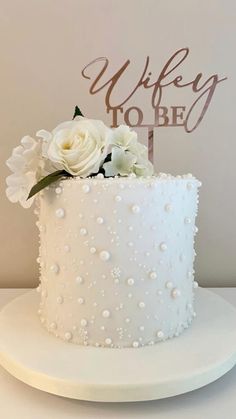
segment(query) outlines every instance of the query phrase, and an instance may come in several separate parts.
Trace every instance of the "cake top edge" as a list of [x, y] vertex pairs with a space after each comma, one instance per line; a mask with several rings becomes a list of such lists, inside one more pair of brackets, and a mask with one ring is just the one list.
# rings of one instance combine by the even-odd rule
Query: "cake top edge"
[[202, 184], [198, 179], [191, 174], [176, 175], [176, 176], [170, 174], [162, 173], [158, 173], [150, 176], [137, 177], [133, 174], [125, 177], [124, 176], [120, 177], [119, 176], [113, 177], [109, 177], [107, 178], [100, 174], [97, 175], [97, 176], [85, 178], [75, 177], [66, 177], [61, 179], [60, 182], [64, 182], [91, 183], [97, 183], [97, 181], [101, 182], [110, 183], [118, 182], [119, 183], [123, 183], [132, 181], [137, 183], [156, 182], [189, 182], [194, 183], [199, 188]]

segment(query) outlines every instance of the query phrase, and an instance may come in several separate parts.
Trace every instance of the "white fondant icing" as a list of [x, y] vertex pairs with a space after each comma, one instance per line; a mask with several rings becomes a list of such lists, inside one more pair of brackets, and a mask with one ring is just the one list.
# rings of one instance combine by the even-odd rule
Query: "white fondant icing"
[[[193, 291], [196, 286], [193, 267], [194, 255], [193, 243], [196, 232], [195, 219], [197, 208], [199, 182], [188, 175], [177, 178], [163, 174], [147, 178], [128, 177], [124, 178], [105, 178], [101, 176], [86, 179], [70, 178], [61, 181], [59, 186], [50, 186], [39, 199], [40, 205], [38, 226], [40, 230], [40, 259], [42, 288], [39, 314], [45, 327], [52, 333], [65, 340], [82, 345], [137, 348], [144, 345], [150, 345], [179, 334], [191, 323], [192, 318], [196, 315], [193, 306]], [[64, 210], [63, 220], [58, 219], [54, 215], [59, 208]], [[39, 226], [48, 226], [45, 230]]]

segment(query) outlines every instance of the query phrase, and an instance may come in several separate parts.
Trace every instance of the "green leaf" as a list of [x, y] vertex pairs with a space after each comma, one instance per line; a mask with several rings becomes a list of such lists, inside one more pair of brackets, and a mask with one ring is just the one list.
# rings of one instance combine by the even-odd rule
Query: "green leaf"
[[32, 187], [28, 196], [27, 200], [34, 196], [37, 193], [52, 183], [55, 182], [61, 178], [71, 176], [69, 173], [64, 170], [58, 170], [48, 175], [42, 179], [35, 185]]
[[74, 114], [72, 119], [74, 120], [76, 116], [82, 116], [83, 117], [84, 116], [81, 111], [79, 107], [77, 105], [75, 108]]

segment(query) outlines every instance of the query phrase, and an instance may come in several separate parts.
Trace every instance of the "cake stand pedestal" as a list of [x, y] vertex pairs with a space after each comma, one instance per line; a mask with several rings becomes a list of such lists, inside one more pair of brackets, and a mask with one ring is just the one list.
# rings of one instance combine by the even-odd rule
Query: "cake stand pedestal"
[[214, 293], [204, 289], [198, 289], [196, 293], [196, 310], [198, 314], [191, 327], [179, 337], [155, 345], [143, 347], [136, 349], [131, 348], [119, 349], [87, 347], [66, 343], [49, 334], [41, 325], [36, 314], [39, 297], [35, 291], [31, 291], [17, 298], [4, 307], [0, 314], [0, 364], [11, 374], [20, 380], [38, 389], [58, 395], [81, 400], [115, 402], [140, 401], [158, 399], [173, 396], [193, 390], [208, 384], [217, 379], [230, 370], [236, 364], [236, 311], [234, 307]]

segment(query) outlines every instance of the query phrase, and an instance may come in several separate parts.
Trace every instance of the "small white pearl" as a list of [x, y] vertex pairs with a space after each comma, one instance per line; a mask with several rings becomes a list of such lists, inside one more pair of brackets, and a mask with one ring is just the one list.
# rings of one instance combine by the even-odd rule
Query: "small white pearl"
[[63, 297], [62, 296], [58, 296], [57, 298], [57, 302], [58, 304], [62, 304], [63, 302]]
[[61, 194], [62, 192], [62, 188], [61, 187], [57, 187], [55, 190], [56, 194]]
[[171, 204], [166, 204], [165, 207], [165, 211], [167, 212], [171, 212], [172, 210], [173, 209]]
[[171, 281], [167, 281], [165, 285], [167, 289], [169, 289], [173, 288], [173, 283]]
[[80, 323], [82, 327], [85, 327], [87, 324], [88, 323], [86, 319], [82, 318], [84, 319], [81, 319]]
[[145, 309], [145, 303], [141, 301], [141, 302], [138, 303], [139, 308], [143, 309], [144, 307]]
[[83, 278], [79, 276], [77, 276], [75, 280], [76, 282], [76, 283], [80, 284], [83, 283]]
[[139, 342], [137, 341], [133, 341], [132, 346], [135, 348], [139, 347]]
[[50, 269], [53, 273], [57, 274], [59, 271], [59, 266], [56, 264], [52, 264], [54, 265], [51, 265]]
[[192, 271], [188, 271], [187, 274], [188, 278], [192, 278], [193, 274], [193, 272]]
[[80, 235], [83, 236], [87, 235], [87, 231], [86, 228], [81, 228], [80, 231]]
[[184, 222], [186, 224], [190, 224], [191, 223], [191, 219], [189, 217], [185, 217]]
[[64, 336], [66, 338], [64, 339], [68, 341], [72, 339], [72, 333], [70, 332], [66, 332]]
[[119, 195], [117, 195], [116, 197], [115, 195], [115, 200], [116, 202], [120, 202], [122, 199], [123, 198]]
[[132, 212], [135, 214], [139, 213], [140, 211], [140, 207], [137, 205], [133, 205], [131, 208]]
[[156, 332], [158, 333], [156, 334], [159, 339], [163, 339], [164, 337], [164, 335], [163, 331], [160, 330]]
[[139, 329], [140, 331], [144, 331], [145, 327], [144, 329], [144, 326], [140, 326]]
[[171, 294], [174, 299], [180, 296], [181, 295], [181, 291], [179, 289], [175, 288], [173, 289]]
[[102, 261], [108, 261], [110, 258], [110, 253], [108, 251], [104, 250], [100, 252], [99, 256]]
[[133, 294], [132, 293], [128, 293], [128, 298], [132, 298], [133, 296]]
[[193, 188], [193, 184], [190, 182], [188, 182], [187, 185], [187, 189], [190, 190]]
[[163, 241], [160, 245], [160, 250], [162, 251], [166, 251], [167, 249], [167, 244], [164, 242]]
[[134, 285], [134, 281], [135, 282], [133, 278], [128, 278], [127, 280], [127, 284], [130, 286]]
[[59, 208], [55, 211], [56, 217], [61, 218], [63, 218], [65, 216], [65, 212], [63, 208]]
[[157, 295], [160, 296], [163, 294], [162, 290], [157, 290]]
[[98, 224], [103, 224], [104, 223], [104, 219], [101, 217], [97, 217], [96, 221], [97, 221]]
[[57, 324], [54, 322], [52, 322], [49, 327], [51, 328], [49, 329], [55, 330], [57, 328]]
[[96, 252], [96, 248], [95, 247], [91, 247], [90, 249], [90, 253], [93, 254], [97, 253]]
[[150, 272], [149, 277], [152, 279], [156, 279], [157, 277], [157, 275], [155, 271], [151, 271], [153, 272]]
[[194, 289], [198, 288], [198, 282], [197, 281], [193, 281], [193, 288], [196, 288]]
[[112, 339], [108, 337], [108, 338], [105, 339], [106, 346], [107, 345], [111, 345], [112, 343]]
[[80, 297], [77, 299], [77, 301], [79, 304], [83, 304], [84, 302], [84, 298]]
[[70, 246], [69, 245], [65, 245], [64, 248], [65, 253], [66, 252], [70, 252]]
[[84, 193], [88, 193], [90, 190], [90, 186], [86, 184], [87, 185], [83, 185], [82, 189]]
[[110, 316], [110, 311], [106, 309], [104, 311], [103, 309], [102, 316], [105, 318], [109, 318]]
[[130, 323], [130, 318], [126, 318], [125, 321], [126, 323]]

